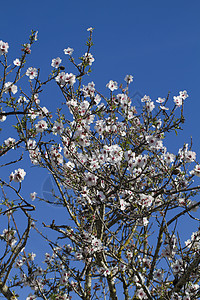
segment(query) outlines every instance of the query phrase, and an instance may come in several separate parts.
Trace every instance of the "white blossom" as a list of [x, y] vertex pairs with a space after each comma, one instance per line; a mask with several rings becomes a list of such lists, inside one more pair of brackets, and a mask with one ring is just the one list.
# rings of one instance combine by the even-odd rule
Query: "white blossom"
[[2, 42], [4, 41], [0, 40], [0, 55], [2, 55], [8, 53], [8, 50], [9, 46], [7, 42]]
[[62, 50], [65, 52], [63, 53], [71, 56], [74, 50], [73, 48], [67, 47], [69, 48]]
[[31, 80], [37, 77], [38, 73], [36, 68], [30, 67], [29, 67], [26, 72], [26, 74], [29, 78]]
[[118, 85], [116, 81], [110, 80], [108, 84], [105, 86], [107, 87], [112, 91], [117, 90], [118, 89]]
[[18, 182], [21, 183], [23, 181], [26, 174], [26, 171], [25, 173], [24, 169], [19, 168], [17, 171], [16, 169], [14, 174], [13, 171], [10, 175], [10, 181]]
[[17, 86], [15, 85], [11, 82], [7, 82], [6, 84], [5, 82], [5, 93], [12, 92], [14, 94], [16, 94], [18, 90]]
[[58, 56], [57, 58], [53, 59], [52, 60], [51, 66], [57, 69], [62, 61]]

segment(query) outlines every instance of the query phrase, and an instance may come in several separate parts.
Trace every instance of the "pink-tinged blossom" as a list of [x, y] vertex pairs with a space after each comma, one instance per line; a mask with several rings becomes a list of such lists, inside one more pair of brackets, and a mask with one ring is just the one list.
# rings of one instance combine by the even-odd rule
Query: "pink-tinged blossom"
[[98, 200], [99, 198], [101, 202], [105, 200], [105, 194], [101, 191], [97, 190], [97, 194]]
[[85, 114], [89, 107], [89, 102], [85, 100], [84, 101], [80, 103], [79, 110], [80, 115], [83, 115], [81, 116], [85, 115]]
[[152, 127], [156, 128], [155, 127], [158, 129], [160, 129], [160, 128], [162, 124], [162, 120], [161, 119], [157, 119], [159, 120], [156, 120], [154, 124], [152, 124]]
[[128, 259], [131, 259], [133, 256], [133, 252], [131, 250], [127, 250], [126, 254]]
[[46, 121], [42, 120], [40, 121], [36, 124], [35, 123], [36, 132], [39, 133], [40, 132], [41, 133], [48, 128]]
[[29, 150], [29, 156], [32, 164], [37, 165], [41, 162], [41, 155], [40, 151], [38, 147], [37, 147], [33, 150]]
[[[134, 115], [134, 112], [129, 110], [125, 113], [127, 113], [127, 117], [129, 121], [130, 120], [133, 119]], [[127, 134], [125, 133], [123, 136], [124, 136]]]
[[130, 172], [132, 172], [135, 166], [135, 161], [132, 159], [131, 158], [128, 162], [128, 166], [127, 170]]
[[122, 272], [126, 270], [126, 265], [125, 264], [120, 262], [118, 266], [119, 266], [120, 271], [122, 271]]
[[95, 127], [94, 127], [96, 131], [99, 135], [103, 136], [103, 135], [105, 128], [105, 122], [102, 120], [97, 120], [96, 123]]
[[31, 139], [29, 139], [27, 143], [27, 146], [28, 150], [34, 150], [36, 147], [36, 141]]
[[60, 279], [60, 284], [66, 286], [68, 283], [68, 281], [70, 274], [66, 272], [63, 272]]
[[188, 150], [188, 144], [185, 144], [183, 148], [180, 148], [178, 152], [180, 161], [183, 161], [185, 159], [185, 155]]
[[8, 139], [4, 141], [4, 142], [7, 147], [11, 147], [13, 149], [15, 148], [13, 147], [15, 143], [15, 139], [10, 137]]
[[123, 156], [123, 152], [121, 147], [120, 146], [116, 144], [117, 145], [113, 145], [109, 147], [109, 157], [108, 161], [112, 163], [118, 163], [122, 160]]
[[45, 107], [42, 107], [41, 109], [41, 106], [39, 111], [38, 114], [39, 119], [42, 119], [49, 114], [49, 110]]
[[174, 257], [176, 253], [176, 248], [172, 248], [170, 245], [168, 245], [163, 249], [162, 253], [162, 257], [163, 256], [169, 259], [170, 260], [172, 260]]
[[18, 259], [15, 264], [15, 268], [21, 268], [23, 265], [25, 261], [21, 260], [23, 259]]
[[163, 270], [159, 269], [155, 270], [154, 269], [153, 278], [154, 280], [159, 281], [159, 282], [163, 280], [163, 276], [164, 276]]
[[199, 250], [200, 248], [200, 231], [195, 231], [197, 232], [193, 232], [191, 236], [191, 239], [186, 241], [185, 244], [188, 248], [193, 248], [197, 250]]
[[44, 272], [42, 268], [41, 267], [37, 267], [36, 272], [35, 270], [34, 275], [39, 276], [43, 275]]
[[168, 152], [164, 155], [164, 159], [167, 164], [168, 165], [173, 162], [174, 162], [176, 156], [175, 155]]
[[64, 127], [62, 123], [63, 122], [58, 122], [56, 120], [52, 129], [53, 134], [55, 135], [60, 134], [64, 131]]
[[64, 54], [69, 55], [71, 56], [74, 50], [73, 48], [68, 47], [68, 48], [63, 50], [64, 52]]
[[95, 90], [95, 86], [94, 82], [90, 82], [90, 84], [89, 82], [87, 86], [85, 86], [83, 85], [82, 91], [84, 95], [84, 97], [94, 97]]
[[129, 97], [125, 94], [118, 94], [117, 97], [118, 102], [120, 103], [122, 108], [127, 112], [127, 110], [130, 106], [131, 105], [131, 101]]
[[85, 173], [85, 181], [88, 187], [89, 186], [94, 186], [98, 183], [97, 182], [98, 177], [93, 174], [89, 172], [87, 173]]
[[25, 53], [30, 54], [31, 54], [31, 48], [30, 50], [31, 46], [30, 44], [24, 44], [23, 47], [24, 45], [24, 49], [22, 49]]
[[26, 75], [30, 78], [28, 79], [32, 80], [37, 77], [38, 73], [36, 68], [30, 67], [29, 67], [26, 72]]
[[[141, 222], [141, 226], [147, 226], [149, 222], [147, 218], [145, 217], [142, 218], [140, 224]], [[138, 225], [139, 225], [139, 224], [138, 223]]]
[[70, 145], [70, 138], [65, 136], [62, 136], [62, 140], [63, 146], [67, 147], [68, 146]]
[[33, 109], [32, 108], [28, 110], [28, 115], [31, 119], [32, 120], [36, 119], [37, 116], [38, 118], [39, 113]]
[[90, 114], [89, 113], [85, 119], [84, 117], [85, 124], [92, 124], [94, 121], [95, 115]]
[[131, 75], [126, 75], [124, 79], [128, 85], [129, 84], [133, 81], [133, 76]]
[[18, 90], [17, 86], [15, 85], [11, 82], [6, 82], [4, 88], [5, 86], [5, 93], [12, 92], [14, 94], [16, 94]]
[[151, 206], [154, 199], [151, 195], [140, 194], [140, 199], [138, 200], [138, 204], [142, 206], [142, 208], [150, 207]]
[[59, 164], [63, 164], [63, 157], [60, 153], [62, 149], [62, 147], [60, 147], [60, 144], [58, 147], [53, 145], [51, 148], [50, 152], [51, 156], [51, 160], [56, 163]]
[[140, 299], [148, 299], [146, 295], [146, 294], [142, 288], [141, 287], [138, 291], [137, 289], [136, 296]]
[[104, 156], [106, 161], [109, 162], [113, 164], [117, 163], [121, 161], [123, 156], [123, 152], [120, 146], [116, 144], [116, 145], [109, 146], [105, 145], [104, 146], [102, 150], [101, 151], [101, 152]]
[[66, 85], [67, 84], [71, 85], [72, 86], [76, 81], [76, 76], [71, 73], [70, 74], [66, 73], [65, 75], [65, 72], [61, 72], [61, 74], [60, 72], [56, 78], [55, 77], [56, 82], [58, 82], [61, 86], [62, 87]]
[[196, 283], [189, 282], [187, 283], [187, 287], [186, 292], [188, 293], [192, 293], [190, 294], [194, 295], [194, 293], [198, 291], [200, 286]]
[[111, 90], [109, 91], [113, 91], [118, 89], [118, 85], [116, 81], [110, 80], [108, 84], [105, 86]]
[[68, 48], [63, 50], [65, 54], [69, 55], [73, 55], [72, 54], [74, 51], [74, 49], [69, 47]]
[[93, 65], [91, 64], [93, 63], [95, 59], [94, 59], [92, 54], [90, 53], [85, 53], [83, 56], [85, 62], [89, 64], [89, 65]]
[[186, 90], [182, 91], [179, 92], [180, 97], [184, 100], [189, 97], [188, 96], [188, 95]]
[[77, 141], [79, 145], [83, 146], [81, 147], [86, 147], [90, 145], [90, 140], [88, 134], [82, 132], [78, 130], [75, 134], [74, 137]]
[[25, 173], [24, 169], [19, 168], [18, 170], [15, 170], [15, 173], [12, 172], [9, 177], [10, 179], [10, 181], [19, 182], [21, 183], [23, 181], [26, 174], [26, 171]]
[[45, 258], [44, 262], [48, 264], [52, 262], [52, 257], [49, 253], [45, 253]]
[[198, 164], [197, 164], [194, 169], [189, 173], [192, 175], [197, 175], [195, 176], [200, 177], [200, 165]]
[[30, 192], [30, 197], [32, 200], [33, 202], [36, 198], [37, 193], [35, 192], [31, 193]]
[[6, 54], [8, 51], [9, 46], [7, 42], [3, 42], [1, 39], [0, 44], [0, 55]]
[[85, 185], [83, 188], [82, 186], [82, 190], [81, 193], [82, 197], [86, 198], [90, 198], [88, 197], [89, 195], [89, 191]]
[[123, 212], [129, 204], [129, 202], [128, 204], [125, 200], [124, 202], [124, 199], [120, 199], [120, 208]]
[[64, 156], [69, 159], [70, 157], [71, 159], [71, 157], [76, 151], [76, 147], [74, 143], [72, 142], [70, 145], [70, 147], [64, 147], [63, 152], [64, 152]]
[[29, 294], [27, 298], [25, 299], [28, 300], [36, 300], [37, 299], [36, 295]]
[[161, 103], [165, 102], [165, 98], [158, 97], [158, 100], [157, 98], [156, 102], [161, 104]]
[[154, 111], [152, 110], [156, 107], [155, 106], [153, 101], [149, 101], [147, 102], [146, 103], [146, 107], [149, 112]]
[[196, 153], [193, 151], [186, 151], [185, 154], [185, 158], [186, 162], [190, 163], [195, 161], [196, 157]]
[[185, 198], [179, 198], [178, 201], [179, 206], [186, 206], [187, 203]]
[[13, 61], [13, 64], [16, 66], [20, 66], [21, 64], [20, 60], [17, 58]]
[[145, 95], [141, 100], [141, 102], [150, 102], [151, 100], [149, 96]]
[[101, 251], [103, 248], [101, 240], [96, 238], [95, 236], [91, 236], [91, 242], [92, 252], [94, 252]]
[[34, 261], [34, 260], [36, 256], [36, 254], [32, 252], [33, 253], [28, 253], [28, 260], [33, 261]]
[[181, 260], [177, 260], [171, 264], [171, 267], [174, 275], [180, 274], [184, 269], [183, 270], [182, 261]]
[[142, 168], [146, 165], [147, 161], [147, 156], [146, 155], [142, 156], [143, 155], [138, 155], [135, 159], [135, 166]]
[[110, 270], [106, 268], [100, 267], [98, 271], [99, 271], [100, 275], [107, 277], [107, 275], [111, 274], [110, 273]]
[[99, 162], [98, 162], [97, 158], [93, 158], [92, 160], [91, 158], [90, 165], [90, 169], [94, 171], [95, 170], [99, 168], [100, 168]]
[[182, 105], [183, 101], [183, 99], [179, 96], [174, 96], [173, 98], [176, 105], [179, 107]]
[[98, 105], [100, 103], [101, 99], [101, 97], [97, 94], [94, 99], [95, 105]]
[[20, 105], [24, 103], [28, 103], [30, 101], [28, 100], [27, 100], [25, 96], [20, 96], [18, 100], [17, 101], [19, 104]]
[[71, 109], [72, 106], [73, 109], [78, 106], [78, 103], [76, 99], [70, 99], [71, 100], [67, 101], [67, 104], [70, 110], [70, 113], [74, 114], [73, 113]]
[[62, 61], [58, 56], [57, 58], [53, 59], [52, 60], [51, 66], [57, 69]]
[[16, 244], [17, 240], [16, 236], [15, 238], [16, 231], [12, 229], [4, 229], [2, 234], [0, 236], [12, 247]]

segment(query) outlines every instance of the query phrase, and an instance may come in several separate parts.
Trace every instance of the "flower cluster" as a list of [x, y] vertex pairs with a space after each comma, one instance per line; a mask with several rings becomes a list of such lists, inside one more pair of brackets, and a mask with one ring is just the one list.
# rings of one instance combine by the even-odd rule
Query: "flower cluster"
[[55, 79], [61, 87], [63, 87], [68, 84], [71, 86], [73, 86], [76, 81], [76, 76], [71, 73], [67, 74], [69, 73], [61, 72]]
[[25, 173], [24, 169], [19, 168], [18, 170], [15, 170], [15, 173], [12, 172], [9, 177], [10, 179], [10, 181], [18, 182], [21, 183], [23, 181], [26, 174], [26, 171]]

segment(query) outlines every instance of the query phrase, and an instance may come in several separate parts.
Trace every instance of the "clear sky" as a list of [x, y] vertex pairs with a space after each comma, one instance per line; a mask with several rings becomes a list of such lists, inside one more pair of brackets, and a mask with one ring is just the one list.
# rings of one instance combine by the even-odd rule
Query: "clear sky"
[[[9, 1], [1, 1], [1, 11], [0, 40], [10, 43], [9, 54], [13, 59], [20, 56], [20, 45], [26, 42], [31, 30], [39, 30], [38, 39], [33, 48], [31, 57], [27, 62], [27, 67], [32, 66], [41, 69], [41, 75], [45, 77], [51, 70], [51, 60], [56, 57], [66, 58], [63, 53], [63, 49], [69, 47], [75, 48], [74, 54], [77, 58], [86, 52], [85, 42], [88, 36], [87, 27], [94, 27], [94, 46], [91, 50], [96, 62], [92, 65], [92, 72], [88, 81], [94, 81], [99, 91], [107, 92], [105, 86], [110, 79], [122, 82], [126, 74], [132, 74], [134, 78], [130, 95], [137, 92], [142, 95], [147, 94], [154, 100], [160, 97], [166, 97], [171, 90], [171, 97], [176, 96], [180, 90], [187, 89], [189, 96], [185, 105], [186, 120], [184, 130], [178, 138], [174, 135], [168, 143], [170, 152], [176, 151], [186, 142], [190, 142], [190, 136], [193, 136], [193, 144], [197, 154], [197, 160], [200, 160], [200, 134], [199, 130], [200, 102], [200, 14], [200, 0], [170, 0], [166, 1], [156, 0], [103, 0], [99, 1], [91, 0], [56, 1], [36, 0], [11, 0]], [[46, 106], [55, 111], [56, 105], [59, 101], [60, 94], [52, 88], [52, 92], [40, 97], [42, 106]], [[38, 170], [35, 168], [32, 172], [35, 176], [34, 186], [32, 181], [26, 181], [28, 192], [36, 191], [40, 194], [46, 174], [36, 179]], [[73, 68], [67, 62], [66, 72], [73, 72]]]

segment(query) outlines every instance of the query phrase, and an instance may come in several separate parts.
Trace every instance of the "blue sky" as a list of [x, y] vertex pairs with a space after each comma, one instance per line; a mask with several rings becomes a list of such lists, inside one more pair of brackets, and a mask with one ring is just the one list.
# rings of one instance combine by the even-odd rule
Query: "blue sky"
[[[94, 27], [94, 46], [92, 50], [95, 60], [88, 81], [94, 81], [98, 90], [108, 94], [105, 86], [110, 79], [122, 82], [126, 74], [133, 74], [134, 81], [129, 93], [133, 95], [137, 92], [142, 95], [147, 94], [154, 100], [158, 97], [166, 97], [171, 90], [171, 97], [178, 95], [179, 91], [186, 89], [190, 97], [186, 100], [185, 107], [186, 120], [183, 131], [177, 138], [174, 134], [168, 141], [168, 147], [171, 152], [178, 150], [184, 142], [190, 142], [190, 136], [193, 136], [193, 144], [197, 154], [197, 158], [200, 162], [200, 151], [199, 122], [200, 100], [199, 94], [200, 78], [200, 0], [186, 1], [187, 0], [150, 1], [120, 0], [82, 1], [77, 0], [71, 1], [22, 0], [18, 1], [11, 0], [1, 2], [1, 15], [0, 40], [10, 43], [9, 54], [12, 59], [20, 56], [20, 45], [26, 42], [32, 28], [39, 31], [37, 43], [33, 47], [32, 54], [26, 64], [41, 69], [41, 75], [45, 77], [51, 70], [51, 59], [57, 57], [66, 58], [63, 53], [63, 49], [69, 47], [74, 48], [74, 56], [78, 58], [85, 53], [85, 42], [88, 36], [87, 27]], [[27, 175], [27, 193], [34, 191], [41, 192], [42, 186], [47, 175], [40, 169], [41, 177], [36, 179], [38, 170], [34, 167], [31, 172], [35, 177], [35, 182], [31, 181], [31, 176]], [[46, 93], [40, 97], [42, 106], [46, 106], [55, 111], [56, 105], [61, 100], [59, 92], [52, 86], [50, 94]], [[66, 72], [73, 72], [73, 68], [66, 62]]]

